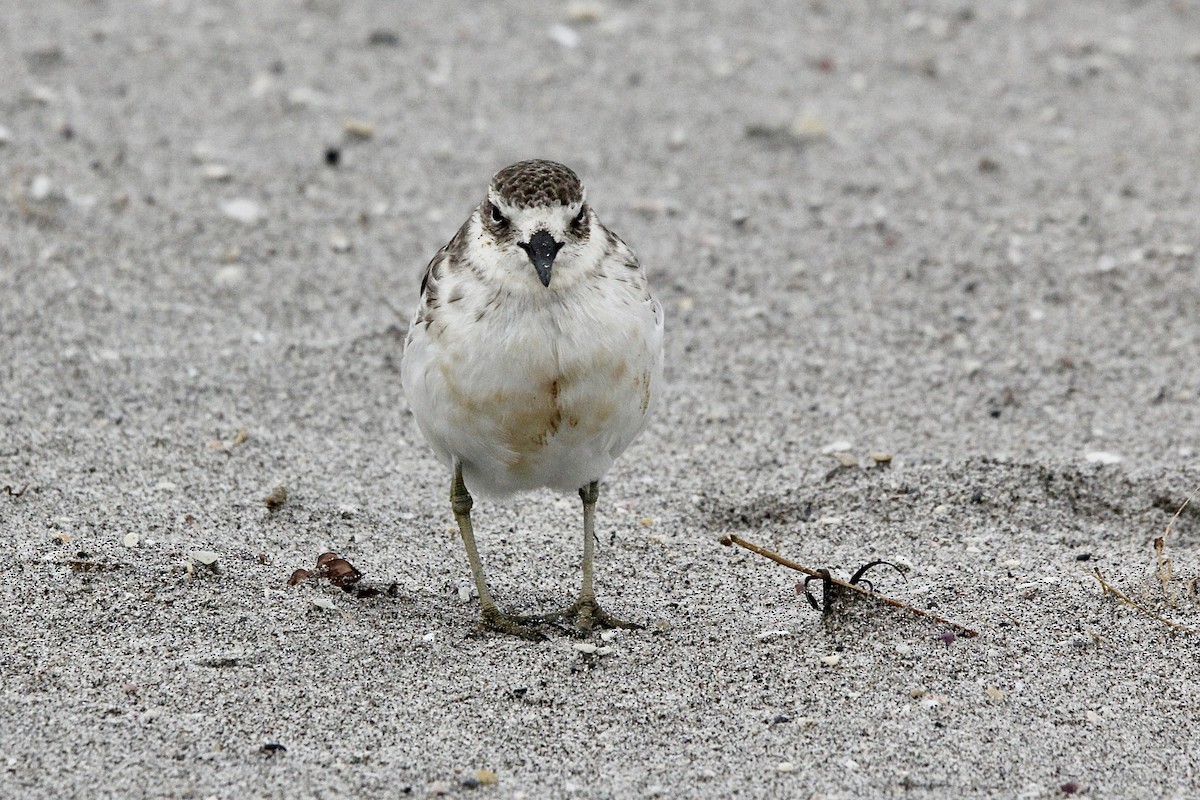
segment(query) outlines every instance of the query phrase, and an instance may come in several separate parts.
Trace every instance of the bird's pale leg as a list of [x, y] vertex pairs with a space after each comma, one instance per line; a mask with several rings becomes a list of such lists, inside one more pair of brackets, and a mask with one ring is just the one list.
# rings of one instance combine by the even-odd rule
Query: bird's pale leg
[[477, 591], [481, 601], [481, 627], [534, 640], [540, 640], [545, 638], [541, 633], [520, 623], [515, 619], [501, 611], [491, 596], [487, 586], [474, 537], [470, 513], [474, 501], [465, 486], [462, 476], [461, 465], [456, 463], [450, 496], [452, 508], [464, 543]]
[[593, 574], [595, 534], [595, 507], [599, 493], [599, 483], [595, 481], [578, 490], [583, 503], [584, 519], [584, 547], [581, 590], [577, 601], [564, 610], [545, 617], [549, 619], [574, 619], [578, 628], [584, 631], [589, 631], [595, 627], [610, 628], [626, 628], [635, 629], [643, 626], [616, 618], [604, 610], [596, 599], [593, 581]]

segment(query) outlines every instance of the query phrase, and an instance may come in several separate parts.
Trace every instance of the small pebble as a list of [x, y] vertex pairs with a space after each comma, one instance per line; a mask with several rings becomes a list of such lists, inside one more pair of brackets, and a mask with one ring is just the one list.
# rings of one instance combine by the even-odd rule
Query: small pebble
[[588, 655], [595, 654], [599, 648], [594, 644], [586, 642], [573, 643], [573, 648], [581, 653]]
[[852, 443], [846, 440], [839, 440], [826, 445], [820, 449], [820, 453], [828, 455], [851, 450], [853, 446]]
[[274, 76], [268, 73], [258, 73], [251, 83], [249, 89], [249, 94], [254, 98], [261, 98], [265, 96], [275, 88], [276, 80]]
[[254, 225], [261, 221], [266, 215], [258, 203], [247, 198], [235, 198], [221, 203], [221, 211], [229, 218], [246, 225]]
[[997, 701], [1001, 701], [1005, 699], [1005, 695], [1003, 691], [992, 685], [985, 686], [985, 691], [990, 698]]
[[798, 141], [806, 143], [819, 141], [828, 137], [828, 129], [826, 123], [818, 117], [810, 115], [802, 115], [792, 122], [791, 133]]
[[1103, 465], [1113, 465], [1123, 462], [1123, 457], [1118, 454], [1102, 451], [1092, 451], [1085, 454], [1085, 459], [1090, 463], [1095, 463]]
[[551, 39], [563, 48], [570, 49], [577, 47], [580, 41], [580, 34], [568, 26], [561, 24], [556, 24], [551, 26], [548, 32]]
[[214, 163], [202, 165], [201, 172], [202, 176], [207, 180], [218, 182], [222, 182], [230, 180], [232, 176], [231, 171], [225, 165]]
[[197, 563], [207, 568], [214, 574], [219, 574], [220, 572], [218, 561], [219, 556], [215, 551], [191, 551], [188, 558], [193, 562]]
[[334, 602], [328, 598], [320, 597], [311, 599], [312, 606], [331, 611], [336, 610], [336, 606]]
[[348, 237], [340, 233], [333, 233], [330, 238], [329, 245], [332, 251], [336, 253], [345, 253], [352, 250], [352, 244]]
[[1003, 566], [1009, 569], [1014, 569], [1018, 568], [1022, 565], [1020, 561], [1016, 559], [1010, 559], [1003, 562]]
[[610, 642], [616, 639], [617, 635], [617, 632], [613, 630], [608, 630], [601, 633], [600, 636], [601, 640], [606, 642]]
[[137, 547], [140, 541], [140, 536], [135, 532], [132, 532], [125, 534], [121, 541], [126, 548], [132, 548]]
[[29, 189], [29, 198], [35, 201], [42, 201], [47, 199], [51, 194], [53, 187], [51, 180], [46, 175], [37, 175], [32, 179]]
[[830, 654], [820, 657], [821, 662], [827, 666], [832, 667], [839, 665], [841, 660], [840, 654]]
[[375, 133], [375, 129], [372, 124], [362, 120], [352, 119], [347, 119], [344, 124], [344, 129], [347, 135], [353, 138], [365, 140], [372, 138]]
[[6, 127], [0, 124], [0, 147], [4, 146], [10, 143], [12, 139], [11, 131]]
[[910, 645], [904, 643], [896, 644], [896, 654], [902, 657], [908, 657], [912, 655], [912, 649]]
[[789, 761], [783, 761], [778, 764], [776, 768], [778, 772], [785, 773], [790, 773], [794, 772], [795, 768], [794, 764]]
[[232, 286], [241, 282], [245, 277], [245, 269], [238, 265], [228, 265], [219, 269], [214, 276], [214, 283], [218, 286], [225, 287]]
[[834, 454], [834, 456], [842, 467], [847, 468], [854, 468], [859, 466], [858, 459], [850, 453], [846, 452], [838, 452]]

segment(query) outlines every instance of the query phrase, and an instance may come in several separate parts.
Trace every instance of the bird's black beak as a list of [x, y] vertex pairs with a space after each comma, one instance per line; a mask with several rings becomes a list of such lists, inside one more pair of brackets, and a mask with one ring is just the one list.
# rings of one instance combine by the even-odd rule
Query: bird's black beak
[[519, 246], [526, 251], [536, 270], [538, 277], [544, 286], [548, 287], [551, 279], [551, 269], [555, 258], [563, 243], [557, 242], [547, 231], [539, 230], [531, 237], [528, 243], [520, 242]]

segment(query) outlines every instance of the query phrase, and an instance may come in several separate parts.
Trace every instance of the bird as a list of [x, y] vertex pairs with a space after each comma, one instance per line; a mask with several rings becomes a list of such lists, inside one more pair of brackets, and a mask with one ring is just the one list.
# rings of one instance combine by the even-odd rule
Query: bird
[[[480, 628], [535, 640], [544, 638], [537, 624], [569, 622], [583, 635], [597, 628], [641, 628], [612, 615], [597, 602], [594, 584], [595, 510], [602, 480], [615, 461], [645, 429], [663, 393], [664, 311], [651, 294], [645, 271], [631, 248], [600, 221], [577, 174], [564, 164], [533, 158], [496, 171], [481, 202], [428, 264], [421, 282], [419, 302], [405, 340], [401, 366], [403, 389], [418, 429], [451, 475], [450, 501], [480, 600]], [[560, 611], [523, 617], [500, 609], [487, 586], [471, 519], [474, 494], [497, 499], [542, 488], [580, 495], [583, 514], [582, 576], [577, 600]]]

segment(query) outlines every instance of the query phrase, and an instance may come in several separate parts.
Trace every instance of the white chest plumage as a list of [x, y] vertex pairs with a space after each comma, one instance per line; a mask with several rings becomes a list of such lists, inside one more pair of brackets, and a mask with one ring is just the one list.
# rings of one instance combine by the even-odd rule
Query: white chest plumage
[[612, 283], [608, 293], [581, 289], [557, 295], [549, 302], [530, 303], [503, 297], [487, 309], [463, 302], [443, 306], [435, 323], [416, 326], [405, 356], [405, 388], [420, 429], [446, 464], [460, 460], [468, 489], [496, 497], [545, 486], [569, 492], [600, 479], [646, 425], [662, 385], [662, 314], [656, 303], [624, 283]]

